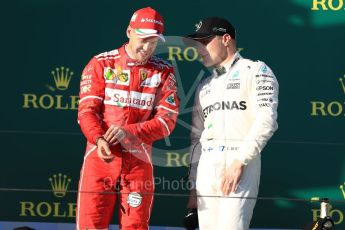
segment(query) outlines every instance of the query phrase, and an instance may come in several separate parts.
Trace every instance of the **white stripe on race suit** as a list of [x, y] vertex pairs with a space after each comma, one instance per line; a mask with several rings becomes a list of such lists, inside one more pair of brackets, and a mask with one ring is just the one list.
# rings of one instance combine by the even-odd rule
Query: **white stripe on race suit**
[[[85, 162], [87, 158], [97, 147], [98, 146], [94, 146], [85, 154], [84, 159], [84, 161], [81, 172], [81, 175], [79, 187], [79, 192], [81, 191], [82, 183], [83, 183], [84, 171]], [[79, 226], [80, 212], [81, 207], [80, 202], [80, 194], [78, 194], [78, 201], [77, 199], [78, 211], [77, 215], [78, 217], [78, 223], [77, 221], [76, 226], [77, 230], [80, 230]]]
[[103, 100], [103, 98], [98, 96], [94, 96], [90, 95], [92, 96], [87, 96], [83, 97], [80, 101], [79, 99], [79, 104], [83, 101], [87, 99], [94, 98], [92, 99], [96, 99]]
[[150, 58], [152, 59], [147, 62], [150, 63], [158, 65], [165, 67], [172, 67], [172, 65], [165, 61], [161, 58], [155, 57], [157, 56], [153, 56]]
[[154, 108], [157, 109], [162, 108], [171, 112], [174, 113], [178, 114], [178, 112], [173, 110], [161, 105], [157, 106]]
[[100, 53], [99, 55], [95, 56], [96, 58], [105, 57], [112, 55], [118, 55], [119, 53], [118, 49], [117, 49], [107, 52]]
[[[150, 162], [150, 165], [152, 169], [152, 171], [153, 173], [153, 168], [151, 159], [148, 152], [145, 147], [145, 145], [143, 142], [141, 145], [147, 157], [149, 162]], [[149, 207], [150, 212], [148, 216], [148, 219], [145, 221], [149, 222], [149, 219], [151, 215], [152, 206], [153, 200], [153, 195], [151, 198], [150, 205], [150, 209]], [[153, 182], [154, 180], [153, 174], [152, 173], [152, 180]], [[153, 184], [154, 187], [154, 182]]]
[[122, 90], [116, 89], [106, 88], [105, 91], [106, 97], [104, 101], [104, 104], [113, 105], [120, 107], [128, 106], [143, 109], [152, 110], [154, 102], [155, 96], [155, 94], [143, 93], [138, 92], [134, 91], [130, 91], [130, 92]]
[[170, 131], [167, 124], [166, 123], [161, 117], [158, 117], [158, 120], [164, 125], [168, 132], [168, 135], [170, 135]]
[[104, 60], [113, 59], [117, 59], [121, 57], [122, 56], [115, 56], [113, 57], [107, 57], [97, 58], [97, 60]]

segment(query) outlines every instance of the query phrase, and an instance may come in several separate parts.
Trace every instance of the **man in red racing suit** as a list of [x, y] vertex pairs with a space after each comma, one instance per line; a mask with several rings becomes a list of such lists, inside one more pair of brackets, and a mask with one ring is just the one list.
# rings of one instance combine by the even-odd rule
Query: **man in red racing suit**
[[151, 155], [152, 143], [170, 134], [174, 129], [178, 113], [178, 107], [179, 103], [176, 90], [176, 81], [172, 66], [161, 59], [152, 55], [155, 49], [159, 38], [163, 40], [163, 19], [156, 11], [148, 7], [135, 12], [127, 29], [128, 42], [118, 49], [100, 54], [92, 58], [83, 71], [80, 86], [80, 97], [78, 113], [78, 119], [81, 129], [87, 140], [87, 145], [80, 176], [76, 218], [77, 229], [108, 229], [113, 213], [116, 199], [119, 205], [119, 223], [121, 229], [133, 229], [147, 230], [152, 207], [154, 187], [153, 170]]

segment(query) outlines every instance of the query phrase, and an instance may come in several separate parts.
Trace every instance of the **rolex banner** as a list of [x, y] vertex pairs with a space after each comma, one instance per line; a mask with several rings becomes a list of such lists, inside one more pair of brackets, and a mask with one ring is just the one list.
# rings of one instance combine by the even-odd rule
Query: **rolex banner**
[[[162, 229], [183, 229], [183, 218], [186, 213], [187, 195], [191, 185], [184, 179], [188, 173], [190, 149], [191, 113], [193, 109], [194, 95], [199, 82], [210, 75], [210, 69], [205, 68], [196, 49], [183, 43], [182, 36], [193, 32], [200, 19], [211, 16], [218, 16], [228, 18], [236, 28], [238, 49], [243, 57], [263, 61], [272, 68], [279, 82], [278, 130], [262, 152], [262, 165], [260, 190], [251, 225], [251, 229], [301, 229], [318, 218], [320, 214], [320, 203], [317, 198], [328, 198], [331, 205], [330, 214], [337, 229], [345, 229], [345, 140], [343, 132], [345, 125], [345, 4], [343, 0], [290, 0], [282, 1], [266, 0], [250, 1], [202, 0], [180, 1], [78, 1], [13, 0], [3, 2], [1, 15], [2, 73], [0, 136], [2, 145], [0, 165], [0, 229], [12, 229], [23, 226], [39, 229], [54, 229], [53, 226], [64, 226], [59, 229], [74, 229], [78, 183], [86, 142], [77, 122], [77, 111], [82, 70], [93, 56], [119, 47], [127, 40], [126, 29], [133, 12], [141, 7], [152, 6], [164, 16], [166, 42], [158, 44], [155, 54], [174, 65], [180, 101], [180, 112], [175, 130], [170, 136], [155, 143], [153, 147], [155, 198], [150, 225]], [[107, 69], [104, 77], [111, 79], [115, 71], [121, 71], [121, 77], [124, 83], [129, 76], [126, 70]], [[147, 73], [143, 70], [139, 76], [144, 84], [156, 85], [160, 78], [147, 80]], [[87, 76], [82, 76], [81, 90], [86, 93], [90, 87]], [[153, 98], [135, 102], [141, 106], [152, 107]], [[127, 103], [120, 95], [115, 98], [120, 105]], [[173, 96], [167, 98], [166, 102], [172, 104], [176, 103]], [[115, 212], [112, 224], [116, 226], [119, 221]], [[134, 195], [131, 202], [139, 202]]]

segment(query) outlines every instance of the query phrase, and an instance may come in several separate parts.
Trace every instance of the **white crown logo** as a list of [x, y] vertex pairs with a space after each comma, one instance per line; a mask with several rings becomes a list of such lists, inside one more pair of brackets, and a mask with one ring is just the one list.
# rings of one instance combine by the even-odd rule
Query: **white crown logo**
[[69, 84], [73, 74], [75, 73], [69, 71], [71, 70], [62, 66], [63, 67], [57, 68], [50, 73], [53, 75], [56, 87], [56, 88], [60, 90], [64, 90], [68, 89]]
[[344, 74], [343, 78], [340, 78], [339, 79], [340, 82], [344, 93], [345, 95], [345, 84], [343, 79], [344, 77], [345, 80], [345, 76]]
[[49, 179], [51, 186], [55, 196], [58, 197], [64, 197], [66, 194], [69, 184], [71, 180], [69, 177], [67, 180], [67, 175], [63, 175], [63, 177], [61, 173], [60, 174], [59, 172], [58, 177], [55, 173], [52, 178], [51, 176]]

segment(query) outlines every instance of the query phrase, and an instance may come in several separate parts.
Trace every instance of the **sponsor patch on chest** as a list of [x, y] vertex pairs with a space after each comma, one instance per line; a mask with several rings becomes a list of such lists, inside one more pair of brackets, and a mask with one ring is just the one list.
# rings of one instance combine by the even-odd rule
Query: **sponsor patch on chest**
[[122, 85], [129, 86], [130, 78], [131, 78], [130, 74], [130, 70], [123, 70], [121, 66], [117, 66], [116, 68], [105, 67], [104, 70], [104, 74], [105, 82], [108, 83], [113, 83], [118, 85]]
[[220, 110], [226, 111], [224, 110], [246, 110], [247, 108], [246, 101], [219, 101], [205, 107], [203, 109], [204, 118], [207, 118], [212, 112]]
[[141, 78], [143, 80], [140, 85], [142, 87], [158, 87], [160, 85], [161, 81], [161, 73], [155, 73], [151, 76], [147, 76], [147, 72], [146, 75], [142, 69]]
[[155, 96], [154, 94], [135, 92], [137, 91], [130, 91], [130, 92], [123, 90], [109, 88], [105, 88], [105, 93], [104, 104], [113, 105], [120, 107], [124, 107], [127, 106], [141, 109], [145, 109], [152, 110], [154, 102]]
[[240, 89], [240, 83], [228, 83], [226, 88], [229, 89]]

